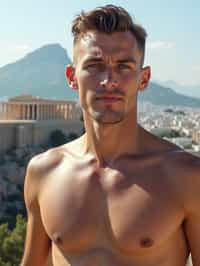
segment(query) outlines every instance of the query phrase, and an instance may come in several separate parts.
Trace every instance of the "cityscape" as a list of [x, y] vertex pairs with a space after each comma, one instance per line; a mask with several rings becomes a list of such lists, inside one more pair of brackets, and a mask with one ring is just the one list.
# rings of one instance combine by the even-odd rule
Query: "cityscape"
[[179, 106], [156, 106], [149, 102], [143, 102], [138, 104], [138, 122], [147, 130], [158, 136], [163, 138], [181, 147], [181, 148], [198, 156], [200, 155], [200, 108], [195, 108]]

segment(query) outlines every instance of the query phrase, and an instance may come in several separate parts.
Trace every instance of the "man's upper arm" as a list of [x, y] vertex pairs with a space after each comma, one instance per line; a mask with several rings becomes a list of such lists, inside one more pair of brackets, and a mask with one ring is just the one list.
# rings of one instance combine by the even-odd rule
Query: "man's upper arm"
[[25, 179], [24, 190], [25, 203], [26, 205], [28, 218], [26, 232], [26, 239], [25, 243], [24, 254], [21, 265], [26, 266], [45, 265], [47, 260], [51, 245], [51, 242], [46, 233], [41, 219], [40, 210], [38, 202], [38, 196], [41, 179], [39, 175], [41, 174], [38, 168], [38, 163], [39, 158], [35, 157], [30, 162], [27, 168], [27, 171]]
[[186, 200], [186, 217], [184, 225], [186, 234], [189, 244], [192, 258], [193, 266], [199, 266], [200, 264], [200, 167], [198, 167], [198, 171], [196, 168], [195, 170], [190, 177], [190, 185], [189, 183], [187, 184], [188, 196]]

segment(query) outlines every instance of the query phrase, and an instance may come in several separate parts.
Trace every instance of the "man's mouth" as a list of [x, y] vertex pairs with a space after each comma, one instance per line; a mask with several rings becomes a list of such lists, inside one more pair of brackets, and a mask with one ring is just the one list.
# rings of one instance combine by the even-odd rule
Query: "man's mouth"
[[97, 96], [96, 99], [99, 100], [105, 101], [107, 102], [110, 101], [108, 102], [121, 101], [122, 99], [122, 97], [121, 96], [107, 95], [103, 95], [101, 96]]

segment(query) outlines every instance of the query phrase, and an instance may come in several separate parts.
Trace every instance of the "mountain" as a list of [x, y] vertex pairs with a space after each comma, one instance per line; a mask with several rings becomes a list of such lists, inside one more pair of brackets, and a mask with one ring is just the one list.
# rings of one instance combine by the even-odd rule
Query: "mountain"
[[[77, 99], [79, 94], [69, 88], [65, 78], [65, 68], [67, 64], [72, 63], [65, 49], [59, 44], [48, 44], [28, 54], [23, 58], [11, 64], [9, 64], [0, 68], [0, 98], [7, 96], [10, 97], [22, 94], [28, 94], [45, 98], [61, 99]], [[148, 101], [158, 105], [174, 105], [196, 107], [200, 107], [200, 99], [196, 99], [192, 97], [186, 96], [176, 92], [172, 89], [168, 87], [164, 87], [154, 82], [150, 82], [149, 87], [143, 92], [139, 94], [139, 101]]]
[[156, 81], [156, 83], [160, 85], [165, 87], [172, 88], [174, 90], [178, 93], [193, 97], [198, 98], [200, 99], [200, 84], [198, 85], [181, 85], [172, 80], [168, 80], [166, 81]]
[[156, 105], [176, 106], [193, 107], [200, 107], [200, 99], [188, 96], [183, 95], [174, 91], [173, 89], [164, 87], [154, 82], [150, 82], [150, 83], [147, 89], [143, 92], [139, 93], [139, 101], [148, 101]]
[[72, 63], [65, 49], [59, 44], [49, 44], [51, 45], [46, 45], [28, 54], [23, 58], [15, 62], [16, 63], [9, 64], [0, 68], [0, 97], [5, 96], [13, 96], [21, 94], [32, 94], [33, 96], [37, 96], [47, 98], [65, 99], [69, 99], [78, 98], [77, 94], [68, 87], [65, 77], [65, 68], [67, 64]]

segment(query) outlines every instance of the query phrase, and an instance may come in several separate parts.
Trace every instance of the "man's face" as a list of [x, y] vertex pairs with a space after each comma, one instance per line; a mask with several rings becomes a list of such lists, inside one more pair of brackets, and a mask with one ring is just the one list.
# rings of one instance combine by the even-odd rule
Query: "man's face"
[[79, 90], [79, 95], [80, 101], [84, 114], [88, 115], [99, 123], [108, 124], [118, 123], [123, 120], [129, 115], [131, 115], [136, 112], [137, 103], [137, 91], [142, 90], [147, 86], [150, 76], [150, 68], [141, 68], [142, 53], [139, 49], [135, 37], [129, 32], [119, 32], [111, 34], [106, 34], [93, 31], [89, 31], [84, 36], [76, 45], [74, 49], [74, 67], [70, 67], [71, 75], [68, 74], [69, 83], [73, 84], [73, 87]]

